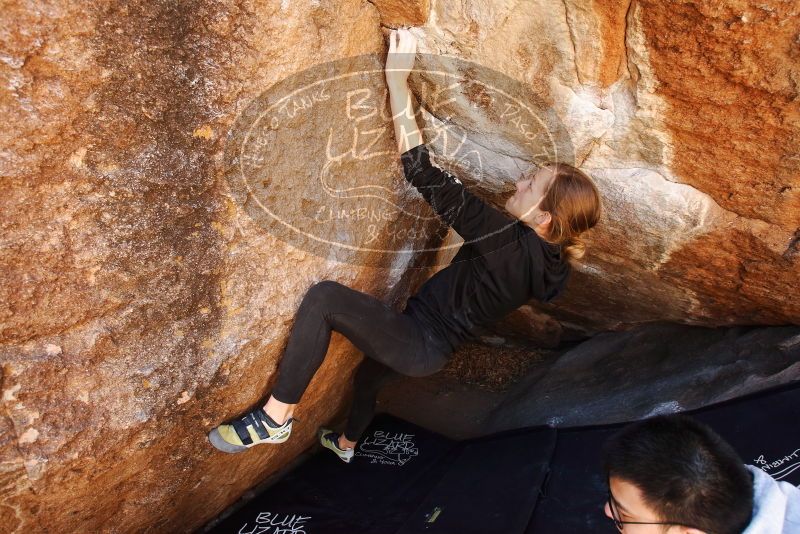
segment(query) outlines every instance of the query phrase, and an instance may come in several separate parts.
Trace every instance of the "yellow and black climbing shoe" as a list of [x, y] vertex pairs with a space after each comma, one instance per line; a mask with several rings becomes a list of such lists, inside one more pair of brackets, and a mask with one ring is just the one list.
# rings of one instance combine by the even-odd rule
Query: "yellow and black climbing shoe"
[[232, 453], [241, 452], [255, 445], [266, 443], [283, 443], [290, 437], [293, 419], [291, 416], [282, 425], [277, 423], [266, 413], [261, 406], [242, 416], [220, 425], [209, 432], [208, 437], [212, 445], [223, 452]]
[[341, 460], [347, 463], [351, 462], [354, 455], [354, 449], [352, 448], [341, 449], [338, 444], [339, 434], [328, 429], [324, 428], [320, 428], [318, 432], [319, 441], [324, 447], [329, 449], [335, 453]]

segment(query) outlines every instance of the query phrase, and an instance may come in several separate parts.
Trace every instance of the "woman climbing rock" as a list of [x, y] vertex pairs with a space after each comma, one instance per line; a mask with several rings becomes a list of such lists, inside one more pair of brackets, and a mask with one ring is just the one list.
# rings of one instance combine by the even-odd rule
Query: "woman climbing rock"
[[276, 383], [266, 404], [213, 429], [208, 436], [213, 445], [224, 452], [239, 452], [259, 444], [285, 442], [291, 434], [294, 410], [326, 354], [333, 329], [347, 337], [366, 357], [355, 376], [355, 396], [346, 431], [341, 435], [323, 428], [319, 433], [320, 441], [346, 462], [352, 458], [354, 446], [372, 417], [378, 387], [391, 375], [426, 376], [439, 371], [459, 344], [473, 337], [473, 328], [493, 322], [532, 299], [548, 302], [562, 292], [571, 268], [570, 261], [584, 254], [579, 235], [597, 224], [602, 206], [597, 188], [585, 173], [561, 162], [543, 166], [535, 174], [516, 183], [516, 192], [505, 202], [506, 215], [467, 191], [457, 177], [431, 164], [429, 149], [424, 143], [414, 116], [407, 79], [415, 61], [416, 39], [406, 28], [391, 31], [385, 74], [389, 91], [396, 140], [406, 179], [416, 187], [440, 218], [465, 240], [450, 264], [426, 281], [415, 295], [409, 298], [401, 313], [376, 298], [329, 279], [310, 286], [300, 305], [278, 372]]

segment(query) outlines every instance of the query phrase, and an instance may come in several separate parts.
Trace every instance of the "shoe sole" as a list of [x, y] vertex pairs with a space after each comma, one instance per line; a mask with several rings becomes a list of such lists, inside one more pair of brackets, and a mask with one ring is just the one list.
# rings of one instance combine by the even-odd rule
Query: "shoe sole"
[[240, 453], [256, 445], [271, 443], [274, 444], [279, 444], [288, 440], [291, 432], [287, 432], [286, 436], [276, 440], [268, 440], [260, 441], [249, 446], [232, 444], [224, 440], [220, 434], [217, 428], [213, 428], [208, 434], [209, 442], [217, 449], [223, 452], [230, 453]]
[[208, 438], [211, 444], [217, 449], [223, 452], [230, 453], [238, 453], [247, 450], [247, 446], [241, 446], [229, 443], [222, 438], [217, 428], [213, 428], [208, 434]]

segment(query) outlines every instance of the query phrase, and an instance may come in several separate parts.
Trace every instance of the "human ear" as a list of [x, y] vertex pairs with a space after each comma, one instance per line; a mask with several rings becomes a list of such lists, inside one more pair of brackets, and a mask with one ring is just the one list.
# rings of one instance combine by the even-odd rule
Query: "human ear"
[[551, 216], [549, 212], [541, 212], [537, 217], [537, 223], [543, 226], [546, 226], [550, 224], [551, 220]]

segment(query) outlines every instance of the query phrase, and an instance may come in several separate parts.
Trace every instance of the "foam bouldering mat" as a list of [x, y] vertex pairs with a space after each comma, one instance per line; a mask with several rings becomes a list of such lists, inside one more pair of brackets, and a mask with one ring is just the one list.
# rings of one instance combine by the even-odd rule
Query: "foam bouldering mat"
[[[625, 424], [563, 428], [540, 426], [514, 430], [458, 442], [384, 413], [375, 418], [356, 449], [353, 462], [345, 464], [328, 451], [321, 450], [214, 528], [214, 533], [259, 534], [358, 534], [472, 533], [491, 534], [588, 532], [613, 533], [617, 530], [603, 512], [607, 489], [601, 463], [602, 446], [606, 439]], [[800, 484], [800, 384], [794, 383], [686, 413], [708, 424], [733, 445], [745, 463], [756, 465], [777, 479]]]
[[726, 402], [712, 407], [690, 412], [695, 417], [711, 426], [736, 449], [744, 462], [760, 468], [777, 480], [784, 480], [800, 487], [800, 413], [800, 382], [786, 387], [780, 387], [763, 394], [756, 394]]
[[453, 451], [447, 470], [422, 503], [397, 534], [429, 533], [498, 534], [522, 532], [529, 521], [545, 477], [556, 440], [556, 430], [547, 426], [519, 431], [506, 432], [462, 442]]
[[558, 430], [556, 447], [550, 463], [546, 480], [542, 487], [539, 498], [532, 513], [530, 524], [520, 532], [533, 533], [551, 533], [580, 532], [613, 533], [618, 532], [615, 526], [604, 514], [604, 509], [607, 487], [602, 468], [602, 444], [621, 425], [608, 427], [564, 429]]
[[[548, 476], [526, 532], [530, 534], [535, 533], [591, 532], [612, 533], [618, 532], [603, 511], [607, 493], [607, 488], [602, 469], [601, 447], [605, 440], [625, 424], [585, 427], [574, 427], [558, 430], [556, 449], [551, 462]], [[692, 411], [683, 412], [709, 425], [732, 445], [745, 463], [760, 467], [774, 478], [800, 485], [800, 413], [800, 382], [793, 383]]]
[[322, 449], [218, 525], [212, 533], [269, 534], [276, 532], [294, 532], [343, 534], [364, 533], [386, 534], [397, 531], [421, 502], [430, 488], [446, 471], [457, 442], [387, 414], [378, 414], [357, 446], [353, 459], [348, 465], [337, 458], [332, 452]]

